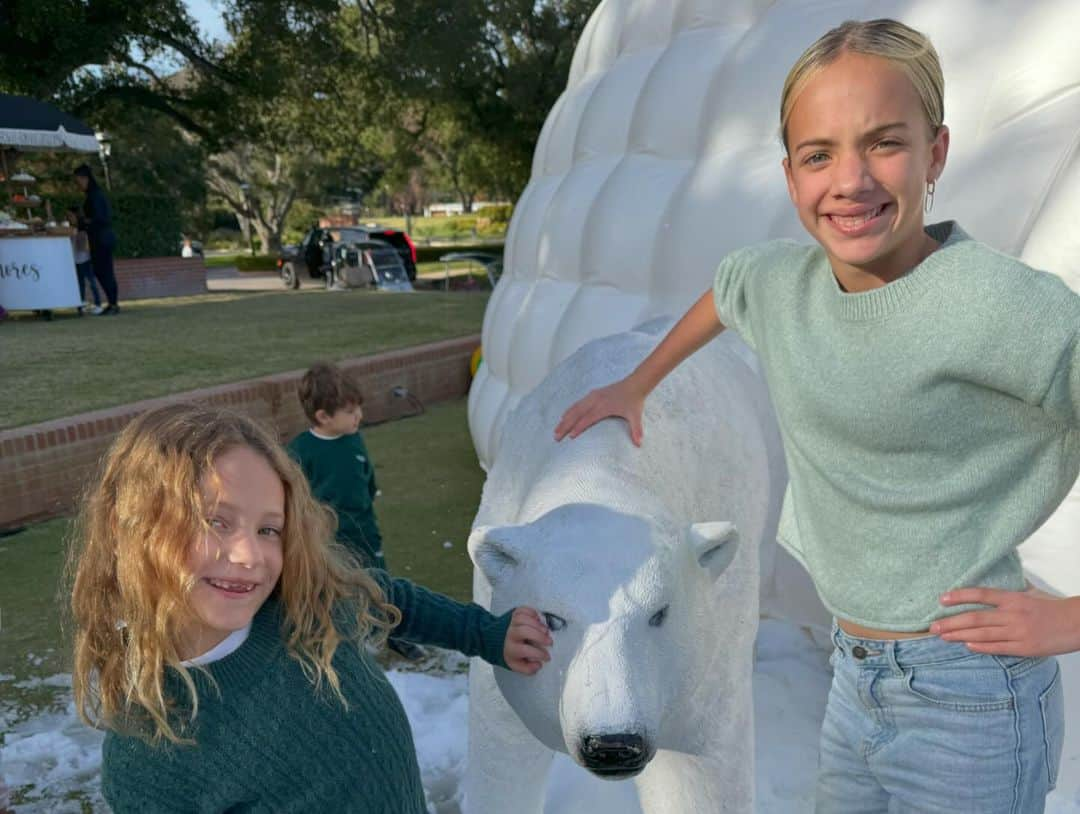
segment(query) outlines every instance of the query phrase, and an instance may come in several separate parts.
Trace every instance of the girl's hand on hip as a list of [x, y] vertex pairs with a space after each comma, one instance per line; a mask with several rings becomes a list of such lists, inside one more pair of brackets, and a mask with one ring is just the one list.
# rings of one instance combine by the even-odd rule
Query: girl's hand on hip
[[945, 640], [963, 642], [975, 653], [1032, 657], [1058, 655], [1080, 650], [1080, 597], [1059, 598], [1033, 588], [1025, 591], [1009, 591], [985, 588], [965, 588], [948, 591], [939, 601], [944, 605], [978, 604], [992, 606], [986, 609], [965, 612], [934, 622], [929, 631]]
[[628, 379], [624, 379], [603, 387], [594, 389], [573, 405], [565, 412], [554, 431], [554, 440], [559, 441], [565, 437], [576, 438], [587, 429], [604, 418], [618, 417], [628, 421], [631, 441], [637, 446], [641, 445], [643, 434], [642, 417], [645, 397], [637, 392]]
[[519, 607], [514, 610], [504, 645], [504, 660], [511, 670], [527, 675], [532, 675], [539, 671], [544, 663], [550, 660], [548, 648], [553, 642], [547, 627], [538, 611], [529, 607]]

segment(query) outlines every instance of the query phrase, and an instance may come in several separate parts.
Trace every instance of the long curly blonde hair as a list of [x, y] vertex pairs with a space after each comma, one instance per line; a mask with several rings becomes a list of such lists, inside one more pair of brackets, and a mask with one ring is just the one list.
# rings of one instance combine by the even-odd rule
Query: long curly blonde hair
[[[192, 677], [179, 658], [180, 632], [195, 616], [189, 598], [196, 581], [187, 564], [189, 548], [208, 532], [200, 483], [205, 474], [214, 477], [213, 462], [229, 448], [248, 447], [265, 458], [284, 486], [283, 568], [273, 595], [279, 598], [284, 619], [282, 633], [289, 655], [298, 661], [316, 689], [327, 682], [343, 705], [345, 701], [332, 660], [343, 638], [380, 642], [400, 620], [400, 612], [387, 602], [377, 582], [340, 546], [332, 542], [336, 520], [332, 512], [314, 499], [303, 473], [268, 432], [246, 416], [205, 405], [175, 404], [141, 414], [120, 433], [104, 458], [99, 473], [85, 493], [68, 558], [74, 650], [73, 688], [78, 715], [90, 725], [134, 733], [155, 743], [163, 738], [176, 743], [191, 742], [182, 736], [197, 712], [198, 698]], [[163, 684], [167, 667], [178, 672], [189, 694], [190, 719], [179, 718]], [[356, 625], [340, 626], [343, 601], [356, 611]]]

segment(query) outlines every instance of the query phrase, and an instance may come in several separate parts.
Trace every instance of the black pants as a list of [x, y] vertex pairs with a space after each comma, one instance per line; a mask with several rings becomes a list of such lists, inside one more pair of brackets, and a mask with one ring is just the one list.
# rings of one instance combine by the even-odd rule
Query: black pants
[[105, 293], [109, 306], [117, 306], [118, 298], [118, 287], [115, 275], [113, 260], [112, 245], [106, 246], [91, 244], [91, 262], [95, 276], [101, 285]]
[[77, 276], [79, 287], [80, 299], [81, 303], [86, 301], [85, 289], [88, 283], [91, 291], [93, 300], [95, 305], [100, 305], [100, 296], [93, 272], [90, 260], [76, 265]]

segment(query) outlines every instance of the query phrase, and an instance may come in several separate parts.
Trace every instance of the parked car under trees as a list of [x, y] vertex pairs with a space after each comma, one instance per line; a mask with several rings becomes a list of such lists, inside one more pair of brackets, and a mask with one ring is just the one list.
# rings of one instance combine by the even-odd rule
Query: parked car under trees
[[[336, 260], [344, 256], [339, 250], [343, 247], [367, 246], [368, 250], [381, 245], [394, 249], [409, 281], [414, 281], [416, 276], [416, 253], [414, 244], [404, 231], [374, 226], [316, 227], [310, 229], [299, 244], [284, 246], [277, 262], [282, 281], [286, 288], [297, 289], [303, 278], [334, 281]], [[391, 259], [383, 251], [372, 252], [373, 258]]]

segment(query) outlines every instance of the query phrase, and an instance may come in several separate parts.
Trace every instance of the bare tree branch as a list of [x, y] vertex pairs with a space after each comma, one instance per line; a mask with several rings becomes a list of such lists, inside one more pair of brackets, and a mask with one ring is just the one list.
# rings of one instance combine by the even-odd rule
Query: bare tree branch
[[135, 85], [108, 85], [100, 88], [87, 97], [83, 98], [73, 111], [77, 116], [99, 108], [106, 99], [116, 99], [159, 111], [171, 117], [184, 129], [210, 143], [214, 143], [214, 135], [212, 131], [196, 122], [193, 118], [177, 109], [173, 102], [182, 103], [186, 101], [178, 97], [167, 97], [148, 88]]
[[151, 78], [156, 86], [162, 88], [167, 87], [166, 83], [162, 79], [154, 70], [147, 65], [136, 60], [128, 54], [124, 54], [117, 60], [123, 64], [141, 71]]
[[183, 42], [167, 31], [159, 29], [151, 29], [146, 32], [146, 36], [174, 50], [186, 58], [192, 66], [204, 73], [212, 75], [230, 84], [235, 85], [240, 83], [240, 77], [216, 63], [187, 43]]

